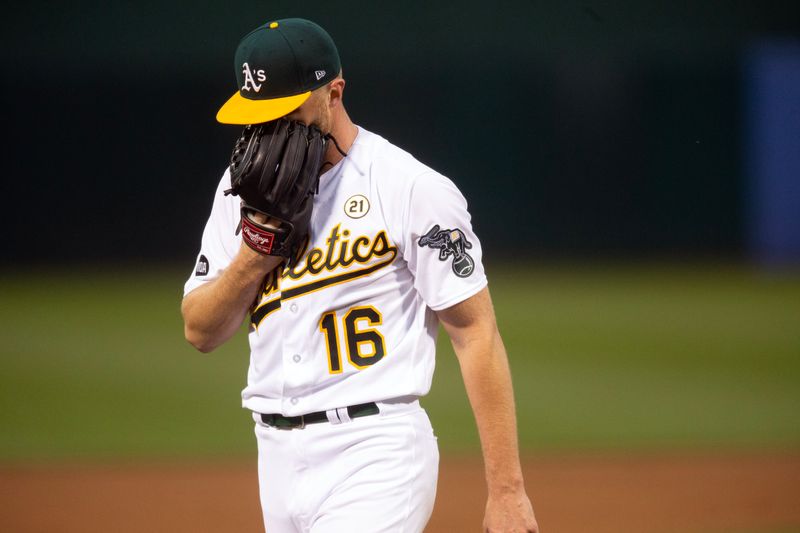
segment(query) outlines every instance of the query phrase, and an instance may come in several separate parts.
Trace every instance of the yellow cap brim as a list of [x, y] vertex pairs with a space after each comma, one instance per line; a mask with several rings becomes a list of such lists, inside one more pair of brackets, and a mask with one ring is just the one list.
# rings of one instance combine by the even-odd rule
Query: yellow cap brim
[[245, 98], [237, 91], [219, 110], [216, 116], [217, 121], [224, 124], [232, 124], [241, 125], [256, 124], [275, 120], [288, 114], [300, 107], [310, 97], [311, 91], [296, 95], [286, 97], [263, 100], [257, 100]]

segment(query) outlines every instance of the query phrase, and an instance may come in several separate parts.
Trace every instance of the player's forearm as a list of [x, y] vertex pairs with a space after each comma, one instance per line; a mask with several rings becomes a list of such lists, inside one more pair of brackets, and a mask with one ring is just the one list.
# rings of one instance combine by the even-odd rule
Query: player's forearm
[[523, 480], [519, 459], [516, 419], [512, 386], [507, 357], [497, 329], [493, 328], [459, 345], [453, 342], [458, 355], [465, 386], [476, 421], [483, 452], [489, 496], [509, 492], [524, 491]]
[[208, 283], [194, 290], [185, 296], [182, 303], [182, 312], [185, 328], [185, 336], [188, 342], [202, 352], [210, 352], [231, 338], [241, 325], [261, 286], [265, 275], [280, 263], [281, 258], [261, 255], [243, 245], [235, 259], [217, 280]]

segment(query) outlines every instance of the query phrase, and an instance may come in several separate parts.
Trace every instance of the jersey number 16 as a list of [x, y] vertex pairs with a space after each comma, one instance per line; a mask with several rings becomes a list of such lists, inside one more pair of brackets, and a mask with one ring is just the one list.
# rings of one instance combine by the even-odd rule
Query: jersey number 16
[[[373, 306], [364, 306], [351, 308], [342, 319], [348, 361], [356, 368], [362, 369], [374, 364], [382, 359], [385, 354], [385, 340], [379, 331], [372, 326], [382, 325], [382, 316]], [[338, 321], [335, 312], [331, 311], [322, 315], [319, 326], [325, 337], [329, 368], [331, 374], [342, 373], [342, 358], [340, 348]]]

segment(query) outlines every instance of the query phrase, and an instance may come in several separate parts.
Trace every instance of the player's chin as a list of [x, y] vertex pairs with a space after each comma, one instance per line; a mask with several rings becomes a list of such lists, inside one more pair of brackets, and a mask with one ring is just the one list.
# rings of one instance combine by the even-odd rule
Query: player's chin
[[325, 135], [331, 133], [332, 129], [332, 114], [325, 104], [322, 103], [317, 107], [315, 115], [311, 123], [315, 126]]
[[331, 120], [327, 117], [323, 117], [319, 119], [312, 122], [312, 124], [320, 130], [323, 135], [326, 135], [332, 132]]

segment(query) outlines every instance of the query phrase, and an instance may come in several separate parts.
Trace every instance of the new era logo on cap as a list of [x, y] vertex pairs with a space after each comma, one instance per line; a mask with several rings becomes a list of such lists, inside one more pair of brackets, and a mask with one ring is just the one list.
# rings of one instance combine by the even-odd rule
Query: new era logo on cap
[[326, 75], [326, 72], [323, 70], [316, 70], [315, 73], [316, 79], [319, 80], [322, 78]]

